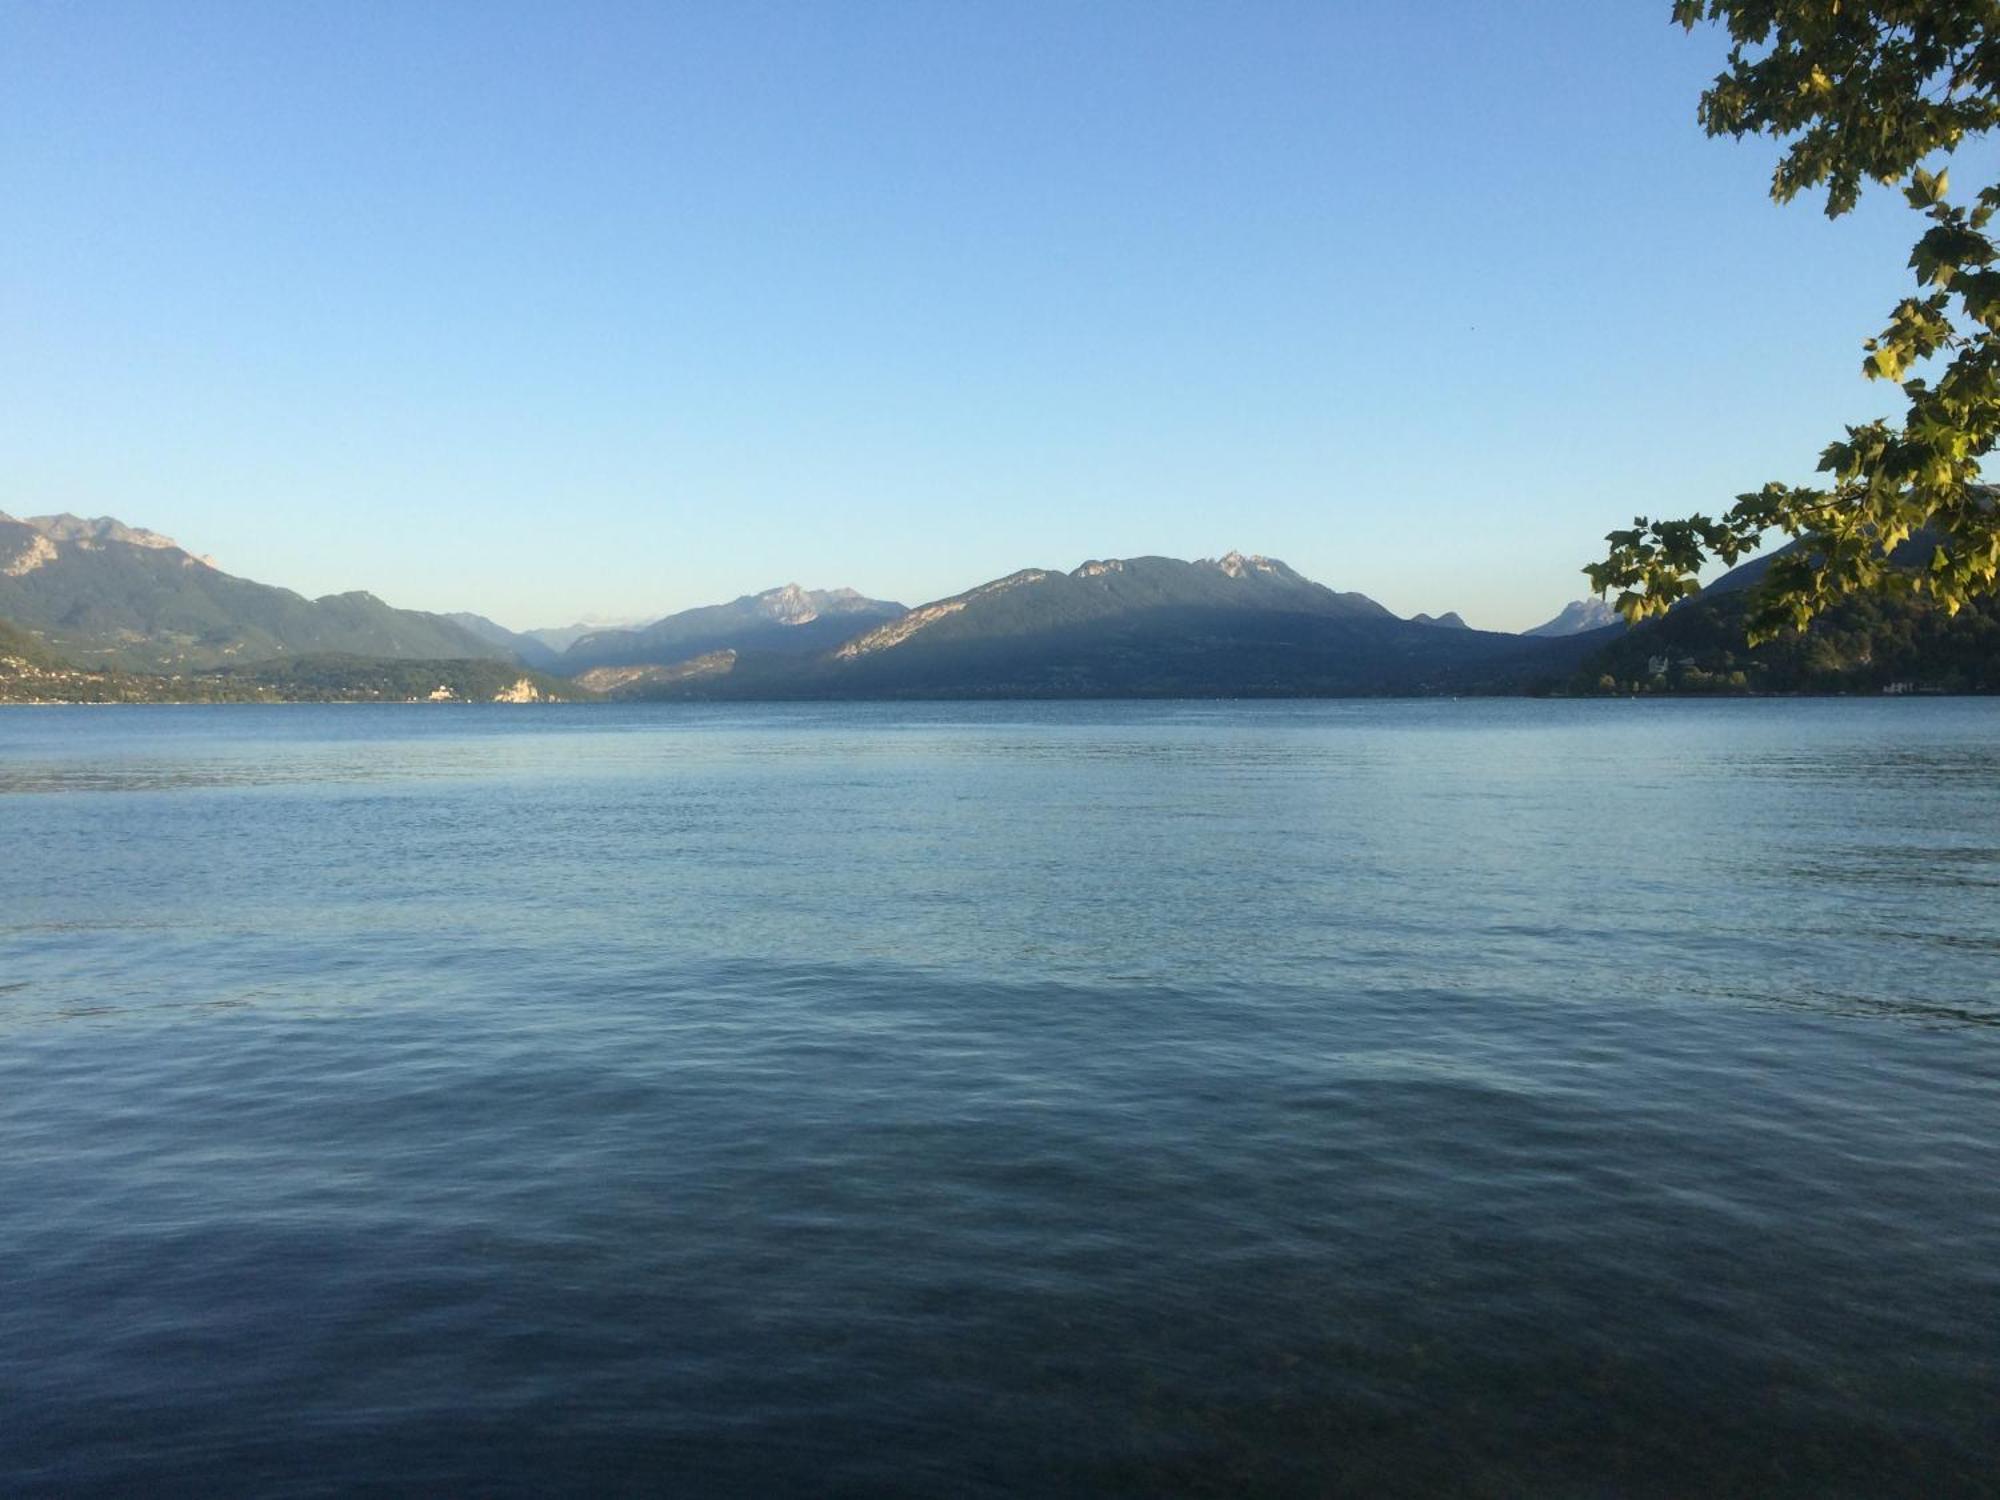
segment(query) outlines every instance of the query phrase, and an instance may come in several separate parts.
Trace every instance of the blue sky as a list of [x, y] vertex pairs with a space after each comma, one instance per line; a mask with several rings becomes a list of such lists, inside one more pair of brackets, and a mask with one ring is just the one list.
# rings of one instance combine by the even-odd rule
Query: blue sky
[[1914, 216], [1882, 194], [1840, 222], [1765, 197], [1774, 146], [1704, 139], [1692, 114], [1724, 44], [1669, 25], [1667, 0], [1396, 0], [1279, 4], [113, 4], [0, 3], [0, 510], [105, 513], [168, 532], [237, 573], [316, 594], [361, 586], [409, 607], [478, 609], [516, 627], [670, 610], [794, 580], [918, 602], [1026, 565], [1066, 567], [1093, 556], [1261, 551], [1404, 612], [1457, 609], [1485, 628], [1525, 628], [1586, 589], [1577, 569], [1631, 516], [1716, 508], [1770, 478], [1803, 479], [1838, 426], [1888, 409], [1859, 373], [1860, 345], [1905, 290]]

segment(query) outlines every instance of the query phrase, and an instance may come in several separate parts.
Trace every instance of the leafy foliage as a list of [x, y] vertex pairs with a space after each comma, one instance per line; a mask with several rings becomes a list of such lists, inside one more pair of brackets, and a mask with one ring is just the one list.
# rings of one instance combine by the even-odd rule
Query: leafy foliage
[[[1718, 518], [1647, 519], [1609, 534], [1607, 558], [1584, 569], [1599, 592], [1616, 588], [1618, 609], [1632, 620], [1663, 613], [1698, 588], [1694, 575], [1711, 556], [1733, 564], [1775, 529], [1804, 543], [1775, 560], [1743, 619], [1752, 643], [1802, 628], [1834, 601], [1859, 592], [1928, 597], [1948, 616], [2000, 585], [2000, 507], [1980, 480], [1981, 462], [2000, 439], [2000, 247], [1988, 230], [2000, 205], [2000, 185], [1985, 186], [1964, 203], [1951, 202], [1948, 174], [1925, 165], [2000, 123], [2000, 0], [1675, 0], [1674, 19], [1689, 30], [1706, 21], [1725, 25], [1732, 42], [1726, 69], [1702, 96], [1698, 118], [1710, 135], [1768, 135], [1788, 142], [1771, 184], [1777, 202], [1823, 188], [1829, 217], [1850, 211], [1867, 181], [1902, 186], [1907, 203], [1927, 221], [1910, 257], [1918, 291], [1898, 304], [1882, 332], [1866, 343], [1866, 376], [1899, 384], [1909, 406], [1903, 420], [1852, 426], [1820, 456], [1823, 486], [1765, 485]], [[1928, 564], [1915, 572], [1889, 566], [1887, 557], [1922, 529], [1936, 537]]]

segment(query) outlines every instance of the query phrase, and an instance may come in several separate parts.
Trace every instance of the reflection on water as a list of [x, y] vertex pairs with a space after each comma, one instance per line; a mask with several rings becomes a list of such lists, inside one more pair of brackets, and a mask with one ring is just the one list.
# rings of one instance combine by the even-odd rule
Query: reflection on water
[[0, 733], [0, 1491], [20, 1493], [709, 1491], [1988, 1494], [2000, 1461], [1990, 1374], [2000, 1361], [2000, 927], [2000, 704], [1929, 703], [1044, 705], [686, 709], [252, 708], [7, 711]]

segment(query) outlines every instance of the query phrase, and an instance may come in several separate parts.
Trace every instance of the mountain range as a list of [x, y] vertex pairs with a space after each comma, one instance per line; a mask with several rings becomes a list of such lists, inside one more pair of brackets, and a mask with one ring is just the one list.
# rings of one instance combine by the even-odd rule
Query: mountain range
[[440, 615], [393, 608], [370, 594], [357, 591], [310, 600], [292, 591], [234, 577], [166, 537], [104, 517], [89, 519], [63, 514], [18, 519], [0, 512], [0, 619], [30, 631], [56, 653], [76, 665], [131, 672], [168, 672], [217, 667], [303, 653], [412, 659], [511, 658], [513, 654]]
[[1029, 568], [885, 620], [823, 654], [779, 656], [746, 648], [700, 672], [632, 686], [633, 695], [658, 697], [858, 697], [1283, 696], [1495, 690], [1520, 686], [1574, 653], [1557, 644], [1402, 620], [1363, 594], [1338, 592], [1305, 578], [1276, 559], [1233, 552], [1219, 558], [1191, 562], [1161, 557], [1092, 560], [1068, 571]]
[[866, 597], [851, 588], [811, 591], [793, 583], [718, 605], [684, 610], [635, 629], [597, 631], [577, 639], [561, 654], [560, 670], [573, 674], [597, 668], [666, 665], [721, 650], [799, 655], [828, 651], [873, 626], [908, 614], [905, 605]]
[[1298, 696], [1565, 691], [1843, 690], [1869, 684], [1993, 686], [2000, 643], [1981, 634], [1980, 611], [1955, 624], [1927, 619], [1918, 604], [1891, 601], [1828, 644], [1832, 623], [1794, 649], [1740, 649], [1743, 596], [1769, 562], [1749, 562], [1661, 620], [1628, 632], [1599, 600], [1573, 603], [1548, 622], [1520, 635], [1471, 629], [1455, 612], [1402, 619], [1364, 594], [1331, 590], [1272, 558], [1238, 552], [1192, 562], [1162, 557], [1093, 559], [1071, 569], [1026, 568], [913, 609], [851, 590], [784, 586], [641, 623], [514, 632], [481, 615], [399, 610], [364, 592], [311, 598], [232, 576], [163, 535], [109, 518], [0, 516], [0, 697], [269, 698], [898, 698], [1148, 696]]
[[649, 620], [588, 621], [557, 627], [540, 627], [520, 632], [513, 631], [480, 614], [464, 611], [446, 613], [443, 617], [531, 666], [552, 669], [558, 666], [566, 650], [579, 639], [602, 632], [634, 629], [647, 624]]

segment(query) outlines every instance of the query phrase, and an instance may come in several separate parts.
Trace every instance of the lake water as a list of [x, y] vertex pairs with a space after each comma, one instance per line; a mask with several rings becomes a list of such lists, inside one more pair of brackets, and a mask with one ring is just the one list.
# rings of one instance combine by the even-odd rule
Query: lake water
[[221, 1494], [663, 1492], [687, 1494], [1992, 1494], [2000, 1484], [2000, 701], [543, 708], [394, 706], [0, 710], [0, 1493]]

